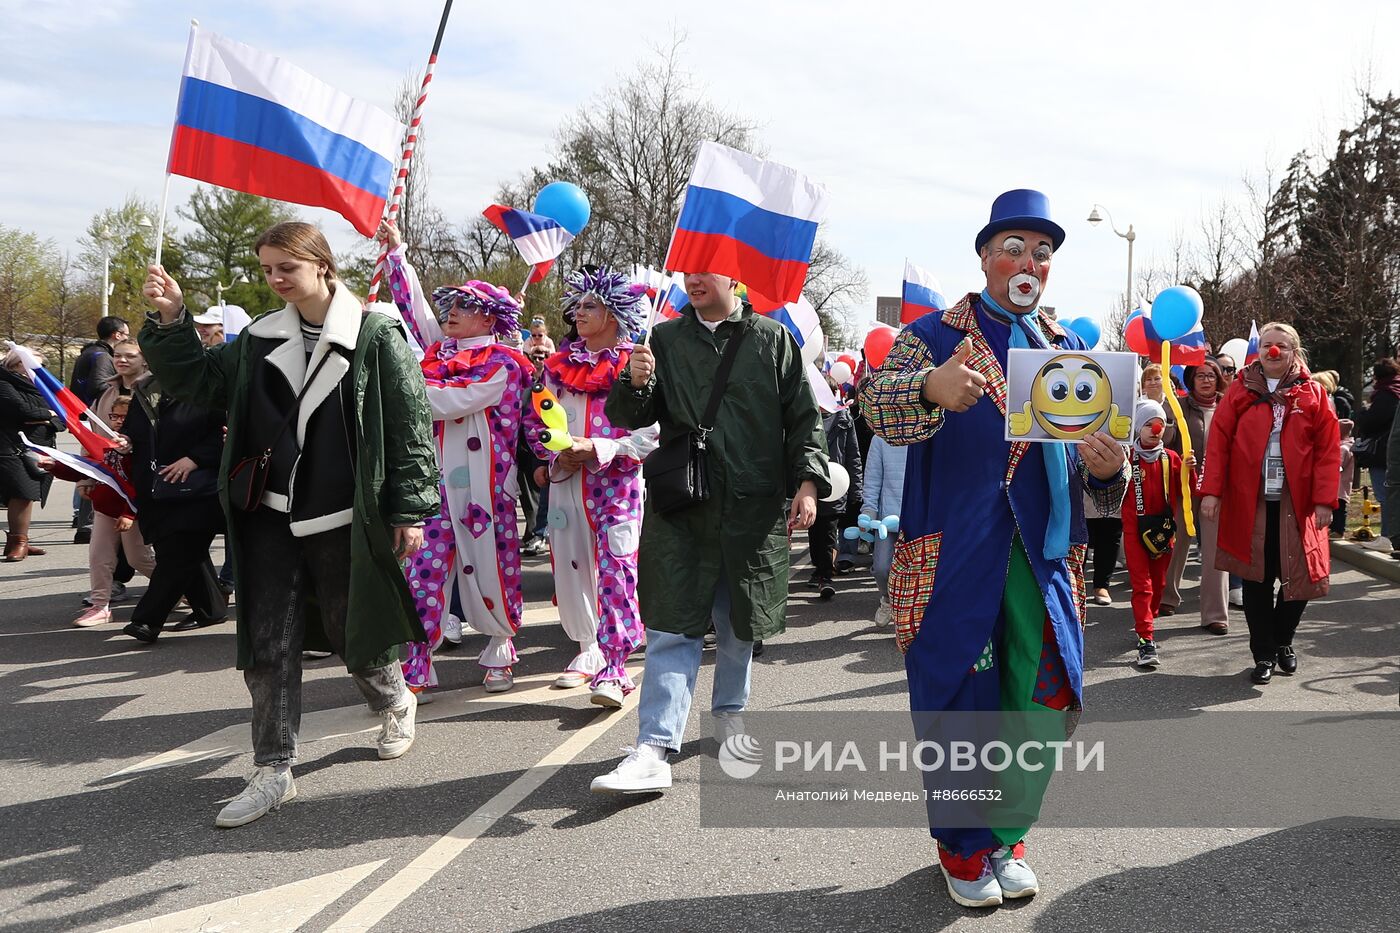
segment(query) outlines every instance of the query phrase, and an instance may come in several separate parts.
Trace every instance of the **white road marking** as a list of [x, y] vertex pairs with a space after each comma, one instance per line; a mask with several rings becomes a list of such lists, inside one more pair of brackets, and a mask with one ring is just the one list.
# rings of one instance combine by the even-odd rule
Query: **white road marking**
[[325, 874], [289, 884], [109, 929], [105, 933], [183, 933], [196, 930], [224, 933], [251, 933], [255, 931], [295, 931], [386, 863], [384, 859]]
[[327, 929], [326, 933], [366, 933], [429, 881], [563, 767], [571, 762], [608, 731], [626, 718], [625, 714], [636, 705], [639, 691], [635, 691], [625, 699], [622, 709], [601, 715], [574, 733], [536, 764], [452, 829], [404, 868], [373, 890]]
[[[555, 690], [551, 685], [557, 674], [550, 673], [517, 677], [515, 690], [502, 694], [487, 694], [480, 685], [451, 691], [433, 692], [433, 702], [419, 705], [416, 720], [421, 723], [452, 718], [468, 713], [479, 713], [518, 706], [584, 700], [588, 697], [587, 689]], [[102, 781], [213, 758], [232, 757], [251, 752], [251, 726], [246, 722], [226, 727], [180, 747], [134, 763], [97, 780]], [[301, 744], [375, 731], [380, 728], [378, 718], [371, 715], [364, 705], [356, 705], [304, 713], [299, 740]], [[637, 665], [628, 671], [635, 679], [642, 668]]]

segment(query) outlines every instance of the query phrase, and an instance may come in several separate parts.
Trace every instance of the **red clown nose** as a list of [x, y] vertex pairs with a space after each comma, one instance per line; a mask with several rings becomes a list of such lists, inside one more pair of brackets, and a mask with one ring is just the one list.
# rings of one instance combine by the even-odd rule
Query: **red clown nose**
[[1164, 431], [1164, 423], [1154, 421], [1150, 426], [1150, 430], [1153, 435], [1160, 436]]
[[1269, 359], [1276, 360], [1282, 356], [1282, 352], [1277, 345], [1274, 345], [1269, 347], [1266, 354]]

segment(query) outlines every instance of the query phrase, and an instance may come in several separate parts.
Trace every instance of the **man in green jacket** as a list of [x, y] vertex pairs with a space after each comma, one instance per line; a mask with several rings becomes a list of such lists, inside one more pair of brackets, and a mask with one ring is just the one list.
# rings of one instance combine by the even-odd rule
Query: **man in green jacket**
[[613, 771], [592, 781], [593, 792], [632, 793], [662, 790], [672, 786], [667, 754], [679, 752], [701, 660], [704, 633], [712, 621], [718, 641], [712, 708], [718, 741], [743, 730], [737, 716], [747, 704], [754, 642], [784, 631], [788, 583], [790, 534], [813, 524], [817, 497], [829, 493], [830, 485], [821, 417], [794, 341], [783, 325], [758, 314], [735, 296], [735, 280], [719, 274], [691, 273], [684, 276], [689, 303], [678, 318], [657, 325], [648, 344], [639, 344], [607, 400], [606, 415], [613, 424], [635, 429], [659, 422], [662, 446], [699, 428], [728, 342], [741, 339], [713, 426], [707, 435], [709, 499], [662, 515], [649, 499], [644, 519], [639, 560], [640, 611], [647, 630], [646, 668], [639, 705], [640, 729], [635, 749]]

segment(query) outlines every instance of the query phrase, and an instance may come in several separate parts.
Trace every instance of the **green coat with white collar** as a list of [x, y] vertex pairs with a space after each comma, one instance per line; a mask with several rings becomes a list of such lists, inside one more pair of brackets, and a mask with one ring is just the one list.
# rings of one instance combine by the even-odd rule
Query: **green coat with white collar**
[[[173, 394], [196, 404], [229, 413], [219, 486], [220, 500], [229, 518], [227, 544], [239, 567], [241, 550], [250, 545], [237, 535], [226, 483], [232, 464], [253, 453], [248, 442], [248, 400], [256, 353], [281, 370], [291, 384], [299, 388], [323, 356], [334, 353], [306, 390], [301, 413], [293, 427], [303, 432], [312, 412], [347, 378], [353, 391], [356, 453], [351, 530], [351, 565], [346, 569], [350, 590], [345, 662], [348, 670], [357, 671], [391, 662], [397, 657], [398, 645], [425, 637], [392, 544], [392, 527], [426, 521], [440, 510], [438, 472], [432, 443], [430, 411], [421, 376], [398, 322], [378, 313], [361, 314], [359, 303], [343, 286], [335, 291], [319, 343], [307, 361], [294, 306], [260, 316], [231, 343], [212, 348], [203, 348], [188, 313], [167, 326], [149, 318], [138, 338], [150, 368]], [[253, 663], [249, 632], [240, 615], [238, 630], [238, 667], [243, 670]], [[329, 647], [319, 626], [308, 625], [306, 648]], [[308, 618], [317, 618], [313, 596]]]

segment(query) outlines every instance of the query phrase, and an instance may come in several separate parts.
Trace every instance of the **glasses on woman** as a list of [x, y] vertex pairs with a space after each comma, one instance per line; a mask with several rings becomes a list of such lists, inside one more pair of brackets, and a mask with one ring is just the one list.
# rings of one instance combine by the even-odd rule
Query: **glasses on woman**
[[1233, 366], [1221, 366], [1222, 370], [1224, 374], [1228, 375], [1232, 375], [1236, 373], [1237, 369]]

